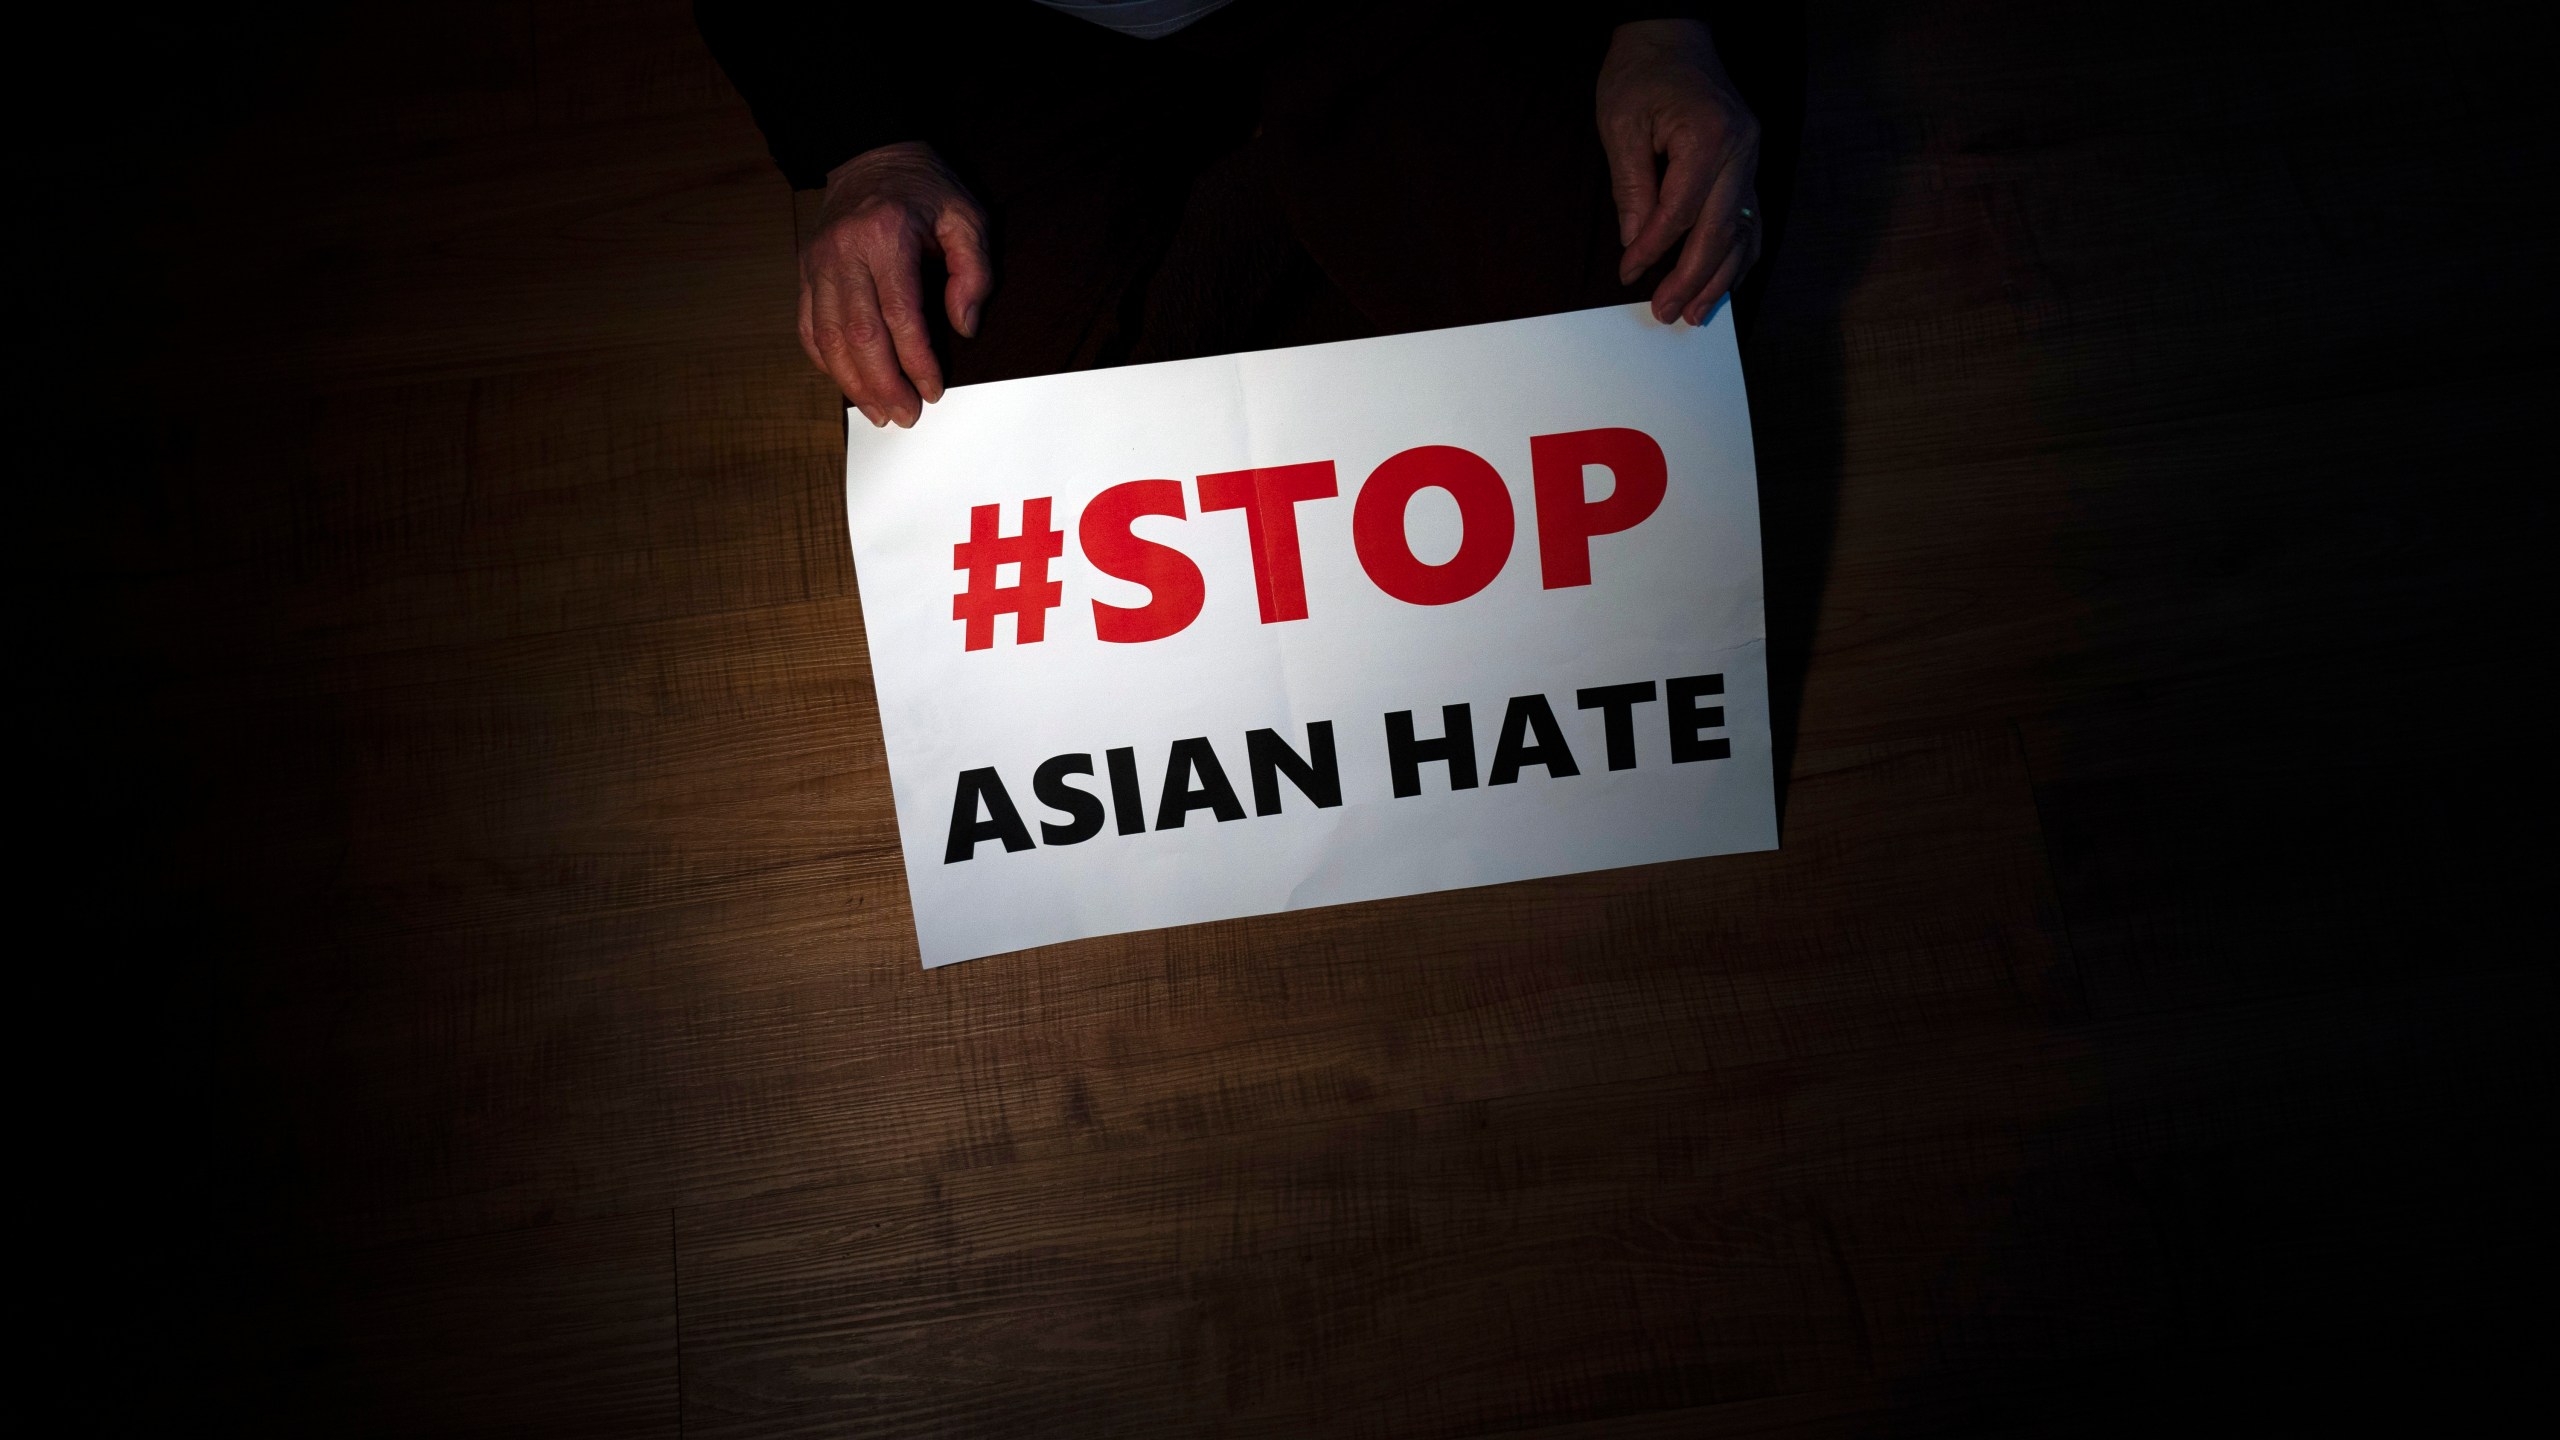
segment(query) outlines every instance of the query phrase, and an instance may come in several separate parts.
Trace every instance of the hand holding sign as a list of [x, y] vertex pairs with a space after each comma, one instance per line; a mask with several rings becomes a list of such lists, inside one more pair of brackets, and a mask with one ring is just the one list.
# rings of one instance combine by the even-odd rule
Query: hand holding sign
[[1657, 287], [1651, 306], [1657, 320], [1698, 324], [1758, 257], [1761, 240], [1756, 192], [1760, 126], [1725, 71], [1706, 26], [1696, 20], [1651, 20], [1617, 26], [1599, 78], [1596, 99], [1599, 130], [1609, 161], [1624, 253], [1618, 278], [1631, 285], [1678, 245], [1680, 259]]
[[[829, 171], [819, 228], [800, 258], [799, 331], [805, 351], [874, 427], [914, 425], [941, 393], [946, 369], [932, 346], [925, 279], [927, 261], [938, 259], [949, 274], [939, 303], [959, 336], [977, 337], [981, 311], [995, 287], [986, 210], [931, 146], [913, 140], [867, 150]], [[1653, 294], [1656, 318], [1698, 323], [1753, 263], [1761, 247], [1754, 194], [1760, 127], [1726, 74], [1707, 26], [1696, 20], [1651, 20], [1616, 26], [1592, 93], [1619, 214], [1620, 284], [1635, 285], [1655, 265], [1676, 256]], [[1410, 205], [1394, 218], [1357, 223], [1345, 256], [1354, 270], [1374, 268], [1359, 256], [1380, 249], [1427, 256], [1481, 243], [1482, 213], [1443, 201]], [[1403, 329], [1448, 315], [1449, 297], [1399, 312], [1407, 293], [1431, 288], [1408, 274], [1353, 302], [1373, 325]], [[1123, 307], [1139, 313], [1131, 298], [1106, 286], [1081, 300], [1087, 311], [1050, 314], [1030, 326], [1080, 331]], [[1113, 240], [1111, 255], [1083, 254], [1073, 273], [1150, 273], [1151, 242]], [[1285, 193], [1243, 209], [1286, 234], [1258, 235], [1252, 245], [1308, 246], [1318, 269], [1337, 271], [1328, 251], [1266, 217], [1295, 211]], [[1339, 155], [1295, 182], [1311, 195], [1364, 193]], [[1331, 134], [1334, 118], [1284, 108], [1262, 119], [1284, 133], [1295, 124]], [[1427, 195], [1417, 166], [1387, 173], [1388, 189]], [[1040, 247], [1050, 238], [1017, 217], [1009, 244]], [[1260, 303], [1252, 286], [1211, 287], [1247, 310]], [[1525, 261], [1511, 288], [1535, 294], [1542, 269]], [[1011, 312], [1019, 318], [1059, 299], [1053, 287]], [[1257, 123], [1251, 145], [1287, 147]], [[1479, 139], [1467, 120], [1454, 121], [1462, 145]], [[1587, 253], [1578, 235], [1565, 253]], [[1457, 313], [1490, 313], [1477, 302]]]
[[804, 350], [873, 425], [913, 426], [924, 403], [940, 400], [944, 385], [924, 316], [923, 259], [937, 255], [949, 272], [943, 299], [949, 322], [962, 336], [975, 334], [979, 309], [993, 287], [984, 210], [929, 145], [906, 143], [874, 148], [847, 161], [830, 174], [818, 232], [803, 251], [798, 327]]

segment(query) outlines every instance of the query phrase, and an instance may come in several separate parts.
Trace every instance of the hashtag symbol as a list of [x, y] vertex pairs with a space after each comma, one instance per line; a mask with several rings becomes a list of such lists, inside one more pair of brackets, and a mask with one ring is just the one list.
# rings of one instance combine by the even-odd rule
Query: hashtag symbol
[[[954, 545], [954, 569], [967, 573], [967, 589], [953, 598], [953, 618], [965, 622], [965, 649], [971, 652], [993, 646], [995, 616], [1006, 612], [1017, 616], [1016, 644], [1036, 643], [1044, 638], [1045, 613], [1061, 603], [1062, 584], [1048, 578], [1048, 561], [1062, 555], [1064, 536], [1050, 525], [1050, 497], [1039, 497], [1022, 502], [1022, 532], [1010, 537], [998, 534], [999, 505], [989, 504], [972, 507], [970, 540]], [[1015, 586], [997, 585], [998, 567], [1007, 563], [1018, 563], [1021, 571]]]

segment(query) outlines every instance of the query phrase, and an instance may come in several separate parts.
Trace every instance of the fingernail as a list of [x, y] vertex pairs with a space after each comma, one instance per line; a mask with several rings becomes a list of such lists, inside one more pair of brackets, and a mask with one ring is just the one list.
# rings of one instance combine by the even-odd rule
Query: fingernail
[[974, 338], [977, 329], [979, 316], [979, 306], [973, 303], [964, 309], [960, 330], [965, 337]]
[[865, 418], [877, 428], [881, 427], [884, 423], [883, 415], [875, 408], [865, 404], [860, 409]]

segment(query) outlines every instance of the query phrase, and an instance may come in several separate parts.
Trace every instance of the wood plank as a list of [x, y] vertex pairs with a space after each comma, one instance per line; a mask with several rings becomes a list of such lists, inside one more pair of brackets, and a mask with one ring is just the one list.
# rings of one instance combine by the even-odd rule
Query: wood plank
[[[1110, 1157], [1066, 1157], [708, 1206], [682, 1214], [688, 1434], [812, 1436], [848, 1420], [879, 1434], [1013, 1429], [1059, 1416], [1095, 1433], [1442, 1434], [1749, 1400], [1988, 1368], [2015, 1374], [2172, 1347], [2186, 1323], [2184, 1285], [2229, 1286], [2169, 1259], [2180, 1205], [2160, 1188], [2199, 1146], [2257, 1149], [2272, 1174], [2324, 1151], [2332, 1085], [2357, 1086], [2364, 1132], [2427, 1128], [2438, 1078], [2477, 1039], [2513, 1040], [2520, 1024], [2477, 1021], [2483, 1003], [2548, 991], [2520, 974], [2460, 994], [2402, 989], [2389, 1019], [2361, 995], [2322, 1005], [2064, 1030], [2010, 1016], [1871, 1051], [1851, 1070], [1829, 1059], [1777, 1059], [1703, 1072], [1293, 1126]], [[2344, 1217], [2313, 1176], [2284, 1185], [2290, 1225], [2313, 1233]], [[2246, 1098], [2224, 1088], [2235, 1064], [2265, 1082]], [[2225, 1205], [2264, 1186], [2215, 1191]]]
[[[1581, 1085], [1793, 1053], [1845, 1053], [1981, 1014], [2062, 1014], [2078, 1003], [2058, 950], [2030, 790], [2013, 737], [1996, 731], [1840, 753], [1807, 768], [1793, 842], [1783, 851], [1083, 942], [933, 973], [918, 970], [902, 905], [851, 905], [847, 897], [898, 884], [891, 849], [812, 851], [809, 822], [786, 806], [736, 831], [746, 848], [712, 869], [716, 841], [672, 851], [649, 839], [665, 816], [601, 820], [512, 861], [490, 853], [447, 867], [413, 851], [383, 857], [418, 897], [357, 885], [372, 939], [342, 961], [323, 1002], [272, 1009], [267, 1049], [278, 1055], [366, 1054], [364, 1083], [321, 1087], [278, 1075], [311, 1151], [336, 1162], [306, 1203], [357, 1233], [411, 1235], [707, 1199], [781, 1185], [1148, 1145], [1319, 1115]], [[459, 1082], [521, 1103], [477, 1116], [466, 1145], [448, 1138]], [[1951, 860], [1966, 867], [1964, 888], [1938, 884]]]

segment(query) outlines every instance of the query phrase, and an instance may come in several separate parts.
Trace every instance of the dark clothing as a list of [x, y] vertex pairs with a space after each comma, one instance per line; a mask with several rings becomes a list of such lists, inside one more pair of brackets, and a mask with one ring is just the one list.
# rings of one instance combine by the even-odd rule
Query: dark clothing
[[[1594, 79], [1615, 23], [1680, 8], [1659, 3], [1551, 7], [1559, 14], [1431, 0], [1359, 4], [1240, 0], [1166, 39], [1141, 41], [1022, 0], [971, 0], [933, 8], [697, 0], [702, 31], [754, 110], [778, 162], [796, 186], [817, 186], [838, 162], [877, 144], [923, 139], [941, 152], [990, 212], [996, 286], [973, 341], [936, 331], [950, 383], [1473, 323], [1643, 299], [1660, 273], [1631, 288], [1616, 284], [1619, 239], [1593, 114]], [[1802, 21], [1784, 5], [1715, 25], [1720, 52], [1765, 130], [1760, 186], [1767, 238], [1774, 243], [1801, 106]]]
[[[1214, 51], [1230, 44], [1175, 35], [1155, 43], [1120, 35], [1024, 0], [930, 0], [926, 4], [866, 5], [847, 0], [696, 0], [697, 25], [750, 106], [776, 160], [795, 188], [818, 188], [841, 161], [882, 144], [935, 138], [958, 117], [1011, 110], [1054, 89], [1106, 86], [1187, 63], [1186, 44]], [[1276, 25], [1314, 34], [1320, 44], [1346, 51], [1367, 47], [1372, 33], [1397, 28], [1397, 10], [1430, 10], [1453, 27], [1489, 23], [1470, 5], [1329, 4], [1313, 0], [1244, 0], [1265, 36]], [[1704, 17], [1705, 5], [1666, 0], [1602, 0], [1557, 6], [1572, 16], [1547, 22], [1552, 30], [1604, 38], [1614, 25], [1640, 18]]]

